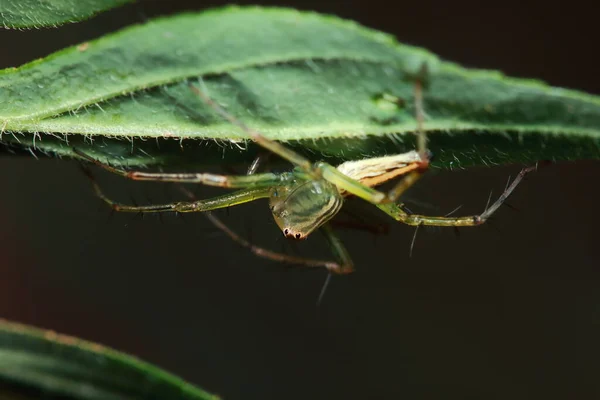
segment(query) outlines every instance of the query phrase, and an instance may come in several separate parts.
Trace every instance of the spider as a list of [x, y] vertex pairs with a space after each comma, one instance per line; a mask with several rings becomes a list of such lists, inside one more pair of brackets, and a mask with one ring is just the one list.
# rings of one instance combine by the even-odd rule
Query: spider
[[[329, 221], [340, 211], [346, 196], [353, 195], [371, 203], [395, 220], [416, 227], [423, 225], [461, 227], [482, 225], [502, 205], [527, 173], [537, 167], [524, 168], [496, 201], [481, 214], [461, 217], [431, 216], [410, 213], [398, 200], [403, 193], [423, 176], [429, 166], [430, 156], [423, 127], [422, 82], [417, 79], [414, 86], [414, 100], [417, 124], [418, 150], [396, 155], [346, 162], [336, 167], [321, 161], [313, 162], [279, 142], [274, 141], [243, 123], [210, 98], [205, 89], [188, 82], [189, 88], [220, 116], [239, 128], [261, 147], [296, 166], [292, 171], [280, 173], [254, 173], [246, 175], [225, 175], [206, 173], [173, 173], [130, 171], [110, 166], [74, 148], [76, 155], [111, 172], [133, 180], [187, 183], [196, 183], [238, 190], [216, 197], [207, 199], [146, 206], [129, 205], [116, 202], [107, 197], [92, 177], [92, 183], [96, 194], [116, 211], [142, 213], [179, 212], [207, 212], [210, 219], [234, 240], [250, 249], [257, 255], [276, 260], [312, 267], [324, 267], [334, 274], [347, 274], [354, 270], [352, 259], [340, 240], [331, 227]], [[316, 230], [320, 230], [328, 240], [336, 261], [312, 260], [284, 255], [254, 246], [230, 230], [215, 217], [210, 215], [211, 210], [229, 207], [268, 197], [270, 209], [276, 223], [287, 238], [298, 240], [305, 239]], [[404, 178], [387, 193], [373, 188], [378, 185], [399, 176]]]

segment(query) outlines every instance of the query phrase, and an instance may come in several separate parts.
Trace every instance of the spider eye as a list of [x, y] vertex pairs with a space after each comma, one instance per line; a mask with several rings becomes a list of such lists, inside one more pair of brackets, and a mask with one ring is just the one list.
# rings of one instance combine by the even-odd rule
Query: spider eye
[[286, 228], [284, 231], [284, 234], [287, 235], [288, 235], [289, 231], [290, 230]]
[[302, 234], [298, 233], [295, 235], [296, 239], [300, 239], [301, 235]]

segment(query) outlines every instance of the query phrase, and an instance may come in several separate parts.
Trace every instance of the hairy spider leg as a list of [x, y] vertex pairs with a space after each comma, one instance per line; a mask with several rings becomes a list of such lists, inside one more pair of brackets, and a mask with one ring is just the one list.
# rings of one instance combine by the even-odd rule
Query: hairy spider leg
[[456, 227], [477, 226], [486, 222], [490, 217], [506, 200], [527, 174], [537, 169], [537, 165], [531, 167], [523, 168], [517, 176], [494, 203], [481, 214], [461, 217], [431, 216], [407, 213], [401, 205], [393, 203], [387, 204], [382, 204], [376, 205], [382, 210], [396, 220], [405, 224], [418, 227], [422, 225], [435, 226], [449, 226]]
[[[311, 161], [278, 142], [269, 139], [259, 132], [251, 128], [238, 119], [234, 117], [208, 96], [205, 91], [200, 89], [189, 82], [188, 85], [193, 92], [197, 95], [209, 106], [223, 118], [238, 127], [259, 145], [285, 159], [303, 170], [314, 178], [319, 178], [320, 174], [318, 170], [314, 168]], [[204, 86], [202, 80], [199, 82]]]
[[[333, 244], [334, 254], [338, 259], [338, 261], [322, 260], [293, 256], [278, 252], [276, 252], [254, 244], [237, 233], [230, 228], [216, 216], [212, 212], [208, 211], [203, 214], [213, 225], [225, 233], [228, 237], [241, 246], [247, 249], [256, 256], [274, 261], [312, 268], [319, 267], [325, 268], [331, 272], [338, 274], [346, 274], [353, 271], [353, 264], [347, 252], [343, 247], [341, 241], [332, 229], [322, 230], [329, 242]], [[179, 188], [189, 199], [195, 199], [194, 194], [184, 187], [179, 184]], [[339, 253], [343, 257], [337, 257]]]
[[201, 212], [224, 208], [257, 200], [257, 199], [268, 198], [270, 194], [271, 183], [266, 183], [259, 185], [255, 183], [247, 189], [237, 191], [223, 195], [211, 198], [189, 202], [175, 202], [163, 204], [141, 206], [124, 204], [112, 200], [104, 194], [100, 186], [87, 168], [82, 166], [83, 171], [90, 180], [96, 195], [111, 207], [114, 211], [125, 212], [145, 213], [166, 212], [177, 212], [181, 213], [188, 212]]
[[256, 256], [278, 262], [282, 262], [307, 267], [323, 267], [332, 272], [338, 274], [346, 274], [353, 271], [353, 264], [339, 238], [333, 230], [321, 228], [321, 230], [328, 240], [334, 250], [334, 254], [339, 261], [333, 261], [313, 259], [293, 256], [278, 252], [273, 251], [253, 244], [232, 230], [210, 211], [204, 214], [215, 226], [224, 232], [235, 242], [251, 251]]
[[145, 181], [175, 182], [182, 183], [198, 183], [210, 186], [233, 188], [270, 187], [287, 183], [290, 179], [291, 175], [286, 173], [280, 174], [268, 173], [248, 175], [226, 175], [207, 173], [166, 173], [158, 172], [128, 171], [114, 167], [106, 163], [100, 161], [77, 149], [72, 149], [77, 155], [98, 166], [108, 171], [132, 180]]

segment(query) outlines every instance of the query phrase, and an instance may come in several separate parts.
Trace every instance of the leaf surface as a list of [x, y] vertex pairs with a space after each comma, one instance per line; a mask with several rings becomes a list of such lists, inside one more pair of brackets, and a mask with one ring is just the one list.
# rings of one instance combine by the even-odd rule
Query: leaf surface
[[223, 9], [159, 18], [145, 24], [135, 25], [97, 40], [62, 50], [43, 59], [32, 62], [17, 68], [0, 71], [0, 98], [6, 99], [0, 118], [10, 124], [16, 120], [33, 120], [50, 116], [131, 92], [206, 74], [217, 74], [253, 66], [316, 59], [369, 61], [389, 65], [409, 72], [422, 62], [431, 60], [432, 69], [437, 57], [409, 46], [401, 46], [388, 35], [361, 27], [354, 23], [313, 13], [303, 13], [290, 9], [247, 7], [226, 7]]
[[[317, 157], [343, 160], [403, 152], [414, 148], [415, 114], [413, 104], [414, 78], [422, 64], [430, 70], [425, 94], [426, 127], [437, 165], [452, 166], [590, 158], [600, 158], [600, 97], [575, 91], [552, 87], [537, 81], [504, 77], [500, 72], [468, 69], [442, 60], [424, 50], [400, 44], [389, 36], [337, 18], [279, 8], [229, 7], [217, 10], [160, 19], [148, 24], [136, 26], [89, 43], [84, 50], [74, 47], [0, 75], [0, 95], [9, 100], [0, 112], [5, 132], [33, 133], [82, 134], [90, 138], [137, 139], [141, 138], [218, 140], [233, 148], [245, 148], [245, 133], [217, 116], [188, 88], [190, 83], [206, 88], [211, 97], [248, 125], [275, 140], [287, 142]], [[165, 162], [165, 150], [156, 150], [145, 158], [148, 164]], [[44, 150], [48, 138], [37, 139], [37, 147]], [[5, 135], [4, 142], [14, 142], [20, 137]], [[61, 146], [55, 139], [49, 140], [54, 148]], [[31, 146], [32, 136], [21, 139]], [[71, 155], [65, 146], [60, 153]]]
[[134, 0], [54, 0], [50, 1], [46, 0], [0, 0], [0, 24], [7, 28], [31, 28], [52, 27], [68, 23], [77, 22], [91, 17], [99, 13], [125, 4]]

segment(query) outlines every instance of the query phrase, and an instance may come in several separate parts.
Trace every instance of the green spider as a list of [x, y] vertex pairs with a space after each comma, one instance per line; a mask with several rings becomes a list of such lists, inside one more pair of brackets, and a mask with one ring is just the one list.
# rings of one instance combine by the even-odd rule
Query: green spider
[[[354, 195], [371, 203], [397, 221], [416, 227], [423, 225], [460, 227], [481, 225], [494, 213], [513, 191], [526, 174], [537, 167], [524, 168], [496, 201], [481, 214], [463, 217], [429, 216], [410, 213], [396, 200], [425, 173], [429, 164], [425, 135], [423, 129], [422, 85], [418, 79], [415, 84], [414, 100], [416, 112], [419, 153], [415, 151], [397, 155], [343, 163], [337, 167], [324, 162], [312, 162], [280, 143], [269, 139], [259, 132], [252, 129], [226, 111], [216, 103], [202, 90], [190, 83], [188, 87], [218, 114], [242, 130], [258, 145], [292, 163], [295, 167], [292, 171], [281, 173], [264, 173], [234, 176], [205, 173], [169, 173], [134, 171], [126, 171], [101, 162], [74, 148], [74, 152], [83, 158], [109, 171], [133, 180], [191, 183], [196, 183], [240, 190], [209, 199], [144, 206], [137, 206], [118, 203], [106, 197], [97, 183], [92, 179], [96, 194], [116, 211], [143, 213], [160, 212], [207, 212], [210, 219], [233, 239], [262, 257], [312, 267], [324, 267], [335, 274], [346, 274], [354, 271], [354, 265], [346, 249], [328, 222], [340, 211], [346, 195]], [[229, 207], [268, 197], [271, 210], [276, 223], [287, 238], [299, 240], [307, 238], [314, 230], [320, 230], [328, 240], [337, 261], [312, 260], [280, 254], [254, 246], [230, 230], [209, 212], [216, 209]], [[401, 175], [405, 177], [387, 193], [377, 190], [372, 187]]]

